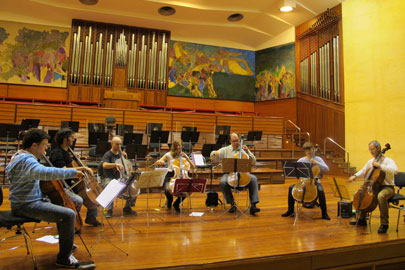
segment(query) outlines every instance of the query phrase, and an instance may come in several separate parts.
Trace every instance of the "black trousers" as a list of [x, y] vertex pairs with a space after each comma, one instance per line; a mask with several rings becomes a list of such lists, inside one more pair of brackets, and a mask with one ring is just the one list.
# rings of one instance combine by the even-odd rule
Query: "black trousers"
[[[327, 213], [326, 199], [323, 187], [320, 182], [317, 182], [316, 184], [318, 193], [318, 197], [320, 206], [322, 213], [322, 215]], [[295, 200], [292, 195], [292, 191], [295, 185], [291, 185], [289, 188], [288, 197], [288, 212], [294, 212], [294, 208]]]
[[[174, 175], [174, 172], [168, 172], [165, 177], [163, 185], [165, 189], [165, 194], [167, 201], [167, 207], [170, 209], [173, 201], [173, 196], [170, 191], [169, 188], [169, 183], [171, 179]], [[175, 202], [175, 204], [180, 204], [180, 202], [184, 201], [186, 197], [187, 196], [178, 196]]]

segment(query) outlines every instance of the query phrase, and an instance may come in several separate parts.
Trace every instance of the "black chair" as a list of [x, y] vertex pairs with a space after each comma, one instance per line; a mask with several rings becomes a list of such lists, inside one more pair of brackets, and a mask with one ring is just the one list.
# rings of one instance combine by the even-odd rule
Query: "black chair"
[[[32, 245], [31, 238], [27, 232], [24, 226], [25, 223], [38, 223], [41, 221], [36, 219], [28, 218], [24, 217], [14, 216], [11, 211], [6, 211], [2, 210], [4, 211], [0, 211], [0, 228], [7, 228], [8, 231], [0, 234], [1, 240], [2, 241], [20, 236], [24, 236], [26, 249], [27, 249], [27, 254], [31, 254], [34, 266], [34, 269], [37, 269], [37, 265]], [[2, 235], [9, 232], [13, 230], [16, 234], [3, 239]], [[1, 186], [0, 188], [0, 206], [3, 201], [3, 194]]]
[[399, 172], [395, 175], [394, 180], [395, 186], [398, 187], [398, 190], [391, 199], [388, 200], [390, 208], [394, 208], [398, 210], [397, 225], [396, 232], [398, 232], [399, 221], [400, 215], [401, 210], [405, 211], [404, 203], [400, 205], [400, 202], [405, 200], [405, 196], [401, 194], [400, 195], [400, 191], [404, 186], [405, 188], [405, 172]]

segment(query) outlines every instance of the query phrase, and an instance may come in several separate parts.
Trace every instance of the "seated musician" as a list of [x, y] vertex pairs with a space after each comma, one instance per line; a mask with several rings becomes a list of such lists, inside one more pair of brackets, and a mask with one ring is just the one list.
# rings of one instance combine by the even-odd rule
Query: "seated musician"
[[57, 228], [59, 236], [59, 253], [57, 256], [56, 264], [61, 267], [82, 269], [95, 268], [94, 262], [84, 262], [80, 263], [72, 254], [72, 250], [78, 249], [74, 244], [75, 224], [76, 217], [74, 210], [57, 205], [51, 203], [43, 200], [39, 182], [42, 181], [60, 179], [69, 179], [83, 176], [82, 170], [92, 175], [92, 171], [87, 168], [82, 167], [73, 169], [67, 169], [51, 167], [46, 167], [40, 164], [38, 160], [44, 155], [48, 145], [49, 136], [43, 131], [39, 129], [30, 129], [24, 136], [22, 144], [22, 149], [15, 154], [6, 168], [7, 177], [10, 183], [10, 193], [9, 197], [12, 213], [17, 216], [22, 216], [45, 221], [57, 223]]
[[[380, 212], [380, 226], [377, 233], [386, 233], [388, 229], [389, 219], [389, 205], [388, 200], [394, 195], [395, 191], [394, 186], [394, 176], [398, 171], [396, 163], [390, 158], [382, 156], [382, 162], [376, 162], [376, 157], [380, 154], [381, 150], [381, 146], [379, 142], [373, 139], [368, 145], [369, 150], [373, 158], [368, 161], [362, 169], [349, 178], [349, 183], [360, 177], [364, 177], [367, 171], [373, 167], [380, 168], [385, 174], [385, 178], [383, 184], [381, 185], [377, 195], [379, 208]], [[361, 212], [360, 217], [358, 221], [351, 221], [350, 224], [352, 225], [367, 226], [366, 217], [367, 212]]]
[[[299, 159], [297, 162], [304, 162], [319, 166], [321, 172], [320, 173], [319, 178], [316, 182], [320, 207], [322, 212], [322, 219], [331, 220], [327, 213], [326, 199], [323, 187], [319, 181], [322, 177], [323, 173], [329, 172], [329, 168], [322, 158], [318, 156], [314, 156], [314, 147], [309, 141], [303, 144], [303, 148], [305, 151], [305, 156]], [[286, 217], [290, 216], [294, 214], [294, 206], [295, 202], [292, 193], [292, 191], [295, 185], [291, 185], [289, 188], [288, 197], [288, 208], [287, 212], [283, 213], [281, 217]]]
[[[214, 151], [210, 153], [211, 158], [215, 163], [218, 159], [229, 158], [233, 158], [240, 154], [240, 139], [238, 134], [232, 133], [230, 136], [231, 145], [222, 148], [217, 151]], [[255, 205], [259, 203], [258, 188], [257, 177], [250, 173], [250, 181], [248, 185], [249, 190], [250, 204], [251, 202], [250, 213], [251, 215], [255, 215], [255, 213], [260, 212], [260, 208]], [[234, 213], [237, 209], [232, 193], [231, 187], [228, 183], [228, 174], [224, 174], [220, 181], [220, 187], [223, 194], [226, 202], [232, 205], [228, 211], [230, 213]], [[255, 164], [256, 160], [255, 156], [251, 152], [246, 145], [243, 145], [242, 150], [243, 153], [248, 155], [252, 163]]]
[[[121, 159], [121, 155], [125, 158], [127, 157], [126, 153], [121, 151], [122, 142], [120, 138], [116, 136], [112, 138], [111, 143], [111, 149], [105, 153], [102, 159], [102, 163], [98, 166], [98, 172], [101, 179], [101, 186], [105, 187], [113, 179], [120, 179], [120, 172], [122, 173], [124, 170], [124, 166], [120, 163], [116, 163], [116, 161]], [[123, 211], [123, 215], [137, 215], [136, 211], [132, 210], [131, 207], [135, 205], [136, 199], [136, 195], [126, 198], [126, 202]], [[107, 210], [106, 217], [111, 218], [113, 214], [113, 204], [111, 204]]]
[[[56, 133], [56, 141], [57, 145], [52, 150], [50, 154], [50, 161], [52, 162], [53, 166], [61, 168], [66, 167], [73, 167], [72, 162], [72, 158], [69, 153], [68, 148], [72, 146], [74, 141], [74, 132], [70, 129], [62, 129]], [[84, 223], [94, 226], [101, 226], [101, 223], [97, 219], [97, 204], [96, 204], [90, 200], [85, 190], [85, 186], [82, 182], [73, 188], [73, 191], [77, 194], [83, 199], [83, 203], [87, 209], [87, 215]], [[71, 186], [75, 183], [70, 179], [65, 182]]]
[[[165, 195], [166, 197], [167, 209], [171, 209], [172, 204], [173, 200], [172, 190], [170, 188], [169, 183], [172, 178], [175, 177], [175, 171], [173, 168], [173, 164], [177, 159], [179, 161], [180, 153], [187, 163], [188, 162], [191, 168], [195, 168], [194, 163], [190, 159], [182, 150], [182, 142], [178, 140], [174, 140], [172, 144], [169, 152], [168, 152], [154, 164], [157, 166], [163, 166], [167, 163], [167, 166], [171, 171], [168, 172], [164, 180]], [[178, 213], [180, 213], [180, 203], [186, 198], [184, 194], [180, 194], [176, 200], [173, 204], [174, 209]]]

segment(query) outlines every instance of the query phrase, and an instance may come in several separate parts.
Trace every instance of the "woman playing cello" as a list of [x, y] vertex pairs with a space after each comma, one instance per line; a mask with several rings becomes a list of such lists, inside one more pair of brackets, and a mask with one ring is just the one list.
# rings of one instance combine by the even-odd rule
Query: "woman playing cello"
[[[327, 213], [326, 200], [324, 191], [319, 179], [322, 178], [323, 173], [328, 172], [329, 168], [322, 158], [314, 155], [314, 147], [309, 141], [303, 144], [303, 148], [305, 151], [305, 156], [299, 159], [297, 162], [301, 162], [310, 163], [314, 166], [317, 165], [320, 169], [320, 174], [318, 177], [318, 181], [316, 181], [316, 185], [318, 193], [319, 202], [322, 213], [322, 218], [327, 220], [331, 220]], [[290, 216], [294, 214], [294, 204], [295, 202], [292, 193], [292, 191], [295, 185], [291, 185], [289, 188], [288, 199], [288, 210], [283, 215], [282, 213], [282, 217], [286, 217]]]
[[[172, 144], [169, 152], [168, 152], [154, 164], [157, 166], [163, 166], [167, 163], [167, 167], [171, 170], [166, 176], [164, 182], [165, 190], [165, 194], [167, 201], [167, 209], [171, 209], [173, 198], [172, 191], [169, 186], [170, 179], [183, 178], [187, 178], [181, 171], [180, 167], [185, 168], [190, 167], [194, 169], [195, 167], [194, 163], [190, 159], [182, 150], [182, 142], [178, 140], [174, 140]], [[185, 195], [179, 195], [175, 202], [173, 204], [175, 211], [179, 213], [180, 211], [180, 202], [185, 199]], [[180, 156], [182, 160], [182, 164], [180, 164]]]

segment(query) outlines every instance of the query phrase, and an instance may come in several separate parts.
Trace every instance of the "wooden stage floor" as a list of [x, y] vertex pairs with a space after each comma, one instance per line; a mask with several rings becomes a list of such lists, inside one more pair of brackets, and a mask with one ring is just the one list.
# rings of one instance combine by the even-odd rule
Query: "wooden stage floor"
[[[121, 203], [120, 199], [113, 218], [109, 219], [111, 227], [107, 224], [100, 228], [84, 226], [82, 230], [82, 236], [93, 256], [89, 257], [78, 237], [74, 241], [80, 248], [74, 255], [81, 260], [94, 260], [98, 269], [271, 269], [378, 269], [375, 265], [391, 263], [402, 266], [394, 269], [403, 269], [405, 236], [405, 224], [401, 213], [399, 233], [395, 232], [397, 211], [390, 209], [390, 227], [387, 234], [381, 235], [377, 234], [379, 223], [379, 212], [375, 210], [370, 226], [366, 228], [359, 228], [349, 225], [349, 219], [337, 219], [337, 199], [333, 196], [331, 188], [326, 179], [322, 180], [326, 195], [330, 221], [321, 219], [321, 212], [319, 208], [302, 210], [297, 225], [293, 226], [294, 218], [283, 218], [279, 215], [286, 211], [288, 186], [296, 181], [287, 179], [285, 184], [262, 186], [260, 193], [260, 204], [261, 212], [256, 216], [249, 215], [234, 219], [235, 215], [227, 213], [219, 206], [212, 210], [205, 207], [205, 194], [192, 194], [192, 212], [203, 212], [201, 217], [189, 216], [190, 212], [181, 215], [158, 208], [160, 194], [150, 194], [149, 201], [151, 208], [149, 217], [150, 227], [147, 226], [146, 205], [146, 194], [141, 194], [136, 204], [137, 216], [122, 219], [123, 234], [121, 234]], [[56, 234], [56, 226], [41, 222], [33, 234], [31, 225], [26, 226], [32, 238], [39, 269], [57, 269], [55, 261], [58, 250], [57, 244], [49, 244], [34, 240], [42, 236]], [[31, 257], [26, 254], [23, 237], [0, 243], [0, 269], [33, 269]], [[239, 197], [239, 204], [245, 207], [246, 193], [242, 192]], [[362, 182], [351, 183], [349, 189], [354, 192]], [[129, 254], [127, 256], [111, 245], [107, 239]], [[0, 210], [9, 209], [9, 203], [6, 199]], [[85, 217], [85, 208], [81, 215]], [[5, 195], [9, 195], [6, 188]]]

